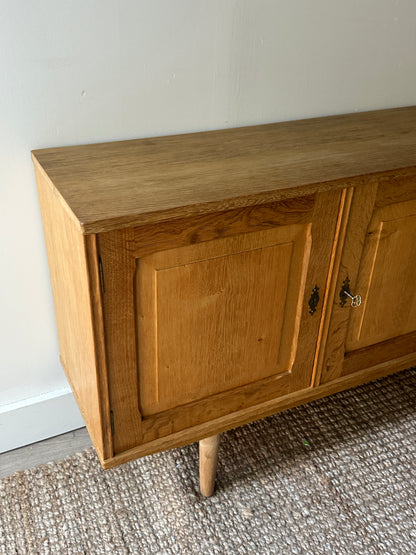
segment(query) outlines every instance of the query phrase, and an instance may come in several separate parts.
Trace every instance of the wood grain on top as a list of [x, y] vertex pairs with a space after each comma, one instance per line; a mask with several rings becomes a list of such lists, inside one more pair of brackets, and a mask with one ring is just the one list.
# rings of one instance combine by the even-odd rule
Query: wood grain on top
[[301, 189], [306, 194], [344, 185], [342, 181], [363, 175], [416, 166], [416, 106], [230, 129], [154, 138], [37, 150], [32, 153], [35, 165], [47, 176], [84, 233], [94, 233], [118, 228], [284, 199], [298, 195]]

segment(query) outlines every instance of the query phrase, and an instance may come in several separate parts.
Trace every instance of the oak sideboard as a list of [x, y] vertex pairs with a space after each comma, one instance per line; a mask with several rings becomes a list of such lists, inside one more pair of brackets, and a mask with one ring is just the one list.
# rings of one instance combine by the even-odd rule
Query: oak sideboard
[[32, 154], [37, 180], [55, 307], [62, 363], [104, 469], [155, 452], [200, 440], [201, 492], [209, 496], [213, 490], [220, 432], [303, 403], [415, 365], [416, 361], [416, 107], [409, 107], [189, 134], [36, 150]]

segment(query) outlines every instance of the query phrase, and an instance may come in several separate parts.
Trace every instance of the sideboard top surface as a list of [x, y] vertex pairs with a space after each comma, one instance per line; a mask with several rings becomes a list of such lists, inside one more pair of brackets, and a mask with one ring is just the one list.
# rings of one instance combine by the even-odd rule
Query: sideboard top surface
[[349, 178], [416, 166], [416, 106], [408, 107], [204, 132], [152, 138], [35, 150], [32, 155], [37, 170], [46, 175], [50, 184], [83, 233], [94, 233], [113, 229], [278, 200], [340, 186]]

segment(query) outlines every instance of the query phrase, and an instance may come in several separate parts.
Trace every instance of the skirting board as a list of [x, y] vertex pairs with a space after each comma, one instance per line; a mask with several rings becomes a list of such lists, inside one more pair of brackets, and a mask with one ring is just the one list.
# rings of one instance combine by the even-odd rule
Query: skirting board
[[0, 406], [0, 453], [4, 452], [73, 430], [85, 426], [71, 390], [66, 388], [11, 404]]

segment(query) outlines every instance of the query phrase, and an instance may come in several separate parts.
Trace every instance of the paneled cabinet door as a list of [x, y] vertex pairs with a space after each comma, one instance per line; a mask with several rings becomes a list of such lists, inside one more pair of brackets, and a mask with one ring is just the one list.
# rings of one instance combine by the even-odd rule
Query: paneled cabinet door
[[[320, 382], [325, 383], [352, 373], [389, 365], [393, 370], [412, 365], [416, 359], [416, 178], [389, 177], [351, 192], [352, 199], [339, 273], [337, 277], [334, 300]], [[360, 294], [360, 299], [350, 299]]]
[[149, 226], [100, 234], [98, 241], [105, 287], [103, 301], [110, 400], [113, 416], [115, 453], [213, 419], [310, 386], [322, 307], [342, 192], [334, 191], [262, 206], [234, 210]]

